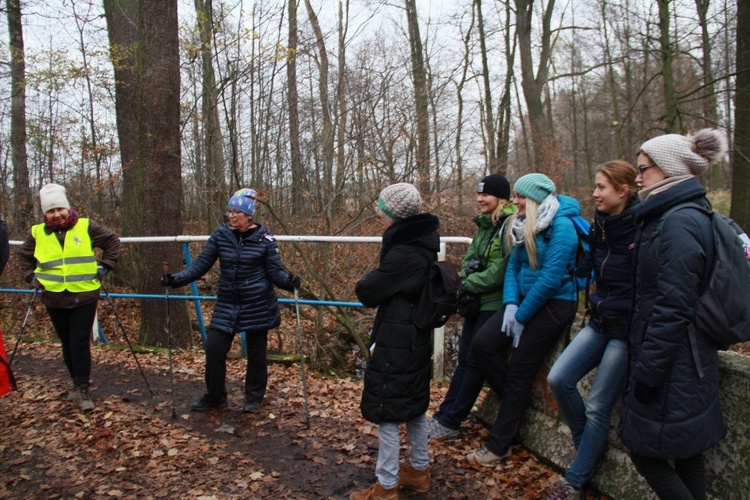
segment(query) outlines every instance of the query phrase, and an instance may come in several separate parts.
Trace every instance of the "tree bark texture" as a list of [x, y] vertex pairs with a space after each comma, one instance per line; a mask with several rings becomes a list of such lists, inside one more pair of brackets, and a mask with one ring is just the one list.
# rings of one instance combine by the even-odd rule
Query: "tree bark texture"
[[25, 54], [20, 0], [6, 0], [8, 27], [10, 41], [9, 46], [11, 59], [10, 63], [11, 81], [11, 149], [13, 172], [13, 204], [15, 208], [16, 217], [8, 221], [11, 232], [20, 232], [27, 229], [33, 220], [33, 200], [30, 186], [26, 142], [26, 95]]
[[417, 145], [415, 161], [418, 180], [418, 187], [421, 193], [425, 194], [430, 192], [430, 156], [429, 101], [426, 70], [415, 0], [405, 0], [410, 49], [411, 66], [415, 100], [415, 107], [417, 122]]
[[298, 43], [297, 0], [288, 0], [288, 48], [287, 71], [287, 94], [289, 113], [289, 141], [291, 156], [292, 184], [292, 209], [293, 215], [301, 214], [305, 205], [304, 173], [302, 162], [299, 138], [299, 116], [296, 62]]
[[[177, 1], [119, 0], [105, 0], [104, 4], [116, 81], [116, 114], [123, 169], [123, 234], [128, 236], [182, 235], [182, 197], [179, 107], [180, 88]], [[185, 303], [173, 300], [170, 304], [171, 333], [166, 328], [166, 302], [161, 300], [142, 300], [140, 344], [166, 346], [170, 335], [172, 346], [188, 347], [193, 344]], [[126, 254], [130, 265], [130, 278], [140, 293], [162, 294], [163, 290], [159, 283], [164, 260], [174, 273], [182, 267], [183, 257], [180, 247], [176, 243], [134, 244]]]
[[750, 3], [746, 0], [737, 0], [737, 54], [736, 67], [738, 72], [736, 80], [734, 147], [734, 158], [732, 182], [732, 194], [731, 217], [742, 227], [746, 230], [750, 230]]

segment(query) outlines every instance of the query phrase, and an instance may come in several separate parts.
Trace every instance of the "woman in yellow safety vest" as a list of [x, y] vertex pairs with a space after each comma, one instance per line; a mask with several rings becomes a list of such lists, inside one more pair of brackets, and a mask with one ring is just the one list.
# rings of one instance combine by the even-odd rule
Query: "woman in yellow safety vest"
[[[116, 266], [120, 251], [120, 240], [116, 233], [92, 220], [81, 217], [71, 208], [63, 186], [56, 184], [46, 184], [39, 192], [41, 209], [44, 213], [44, 221], [32, 227], [19, 251], [23, 278], [42, 293], [41, 297], [62, 345], [62, 356], [75, 386], [67, 399], [78, 402], [82, 411], [92, 410], [95, 406], [89, 394], [91, 364], [90, 339], [100, 293], [101, 279]], [[98, 263], [94, 248], [101, 248], [102, 252]]]

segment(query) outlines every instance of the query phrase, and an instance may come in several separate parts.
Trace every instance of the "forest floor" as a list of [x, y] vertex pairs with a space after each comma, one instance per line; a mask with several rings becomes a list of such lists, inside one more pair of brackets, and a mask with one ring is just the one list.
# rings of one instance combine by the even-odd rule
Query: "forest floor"
[[[48, 341], [21, 342], [13, 364], [19, 390], [0, 398], [0, 498], [266, 498], [348, 498], [349, 493], [372, 484], [377, 453], [377, 427], [362, 419], [359, 409], [361, 382], [307, 371], [310, 429], [307, 425], [299, 365], [286, 366], [275, 364], [269, 366], [269, 388], [259, 414], [242, 414], [242, 384], [245, 360], [236, 358], [228, 360], [229, 407], [223, 411], [190, 412], [189, 403], [203, 393], [203, 355], [197, 350], [173, 353], [174, 393], [171, 389], [168, 358], [166, 352], [139, 352], [138, 357], [151, 389], [151, 395], [129, 349], [100, 345], [93, 348], [92, 394], [97, 408], [84, 414], [66, 398], [70, 384], [60, 356], [59, 345]], [[460, 439], [430, 444], [432, 463], [432, 488], [426, 495], [402, 493], [402, 497], [431, 499], [540, 498], [554, 486], [558, 476], [522, 446], [514, 446], [512, 459], [494, 468], [475, 470], [465, 461], [465, 455], [485, 442], [488, 430], [471, 416]], [[447, 389], [447, 384], [433, 383], [430, 414], [435, 410]], [[15, 339], [6, 334], [5, 341], [9, 356]], [[403, 437], [402, 461], [407, 453]], [[586, 498], [599, 498], [590, 491]]]

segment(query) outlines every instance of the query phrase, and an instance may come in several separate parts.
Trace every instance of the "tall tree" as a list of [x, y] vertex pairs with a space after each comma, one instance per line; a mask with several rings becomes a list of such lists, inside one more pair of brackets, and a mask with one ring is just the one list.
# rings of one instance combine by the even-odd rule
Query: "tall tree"
[[417, 135], [416, 168], [418, 179], [418, 188], [423, 193], [428, 193], [430, 189], [430, 154], [429, 103], [426, 68], [415, 0], [405, 0], [406, 13], [410, 48], [411, 71], [414, 90], [415, 106], [417, 122]]
[[542, 96], [548, 81], [551, 50], [551, 21], [555, 0], [548, 0], [542, 14], [540, 41], [540, 50], [536, 67], [534, 66], [532, 36], [532, 25], [534, 9], [534, 0], [515, 0], [516, 8], [516, 25], [521, 66], [521, 83], [526, 104], [532, 139], [532, 145], [534, 156], [534, 165], [537, 170], [546, 171], [555, 164], [558, 151], [552, 128], [552, 121], [545, 111]]
[[305, 204], [304, 193], [304, 172], [302, 162], [299, 138], [299, 119], [297, 79], [297, 51], [298, 43], [297, 0], [288, 0], [288, 48], [287, 71], [287, 95], [289, 119], [289, 141], [291, 156], [292, 184], [292, 210], [295, 215], [301, 214]]
[[659, 37], [661, 60], [662, 81], [664, 104], [664, 114], [662, 118], [665, 133], [672, 133], [677, 131], [677, 125], [678, 111], [677, 98], [673, 73], [673, 52], [671, 43], [670, 20], [670, 4], [672, 0], [658, 0], [659, 12]]
[[[116, 115], [123, 171], [123, 234], [127, 236], [161, 236], [182, 234], [182, 190], [180, 160], [180, 87], [177, 0], [105, 0], [104, 5], [116, 82]], [[172, 332], [167, 331], [165, 301], [142, 300], [140, 340], [142, 344], [166, 346], [169, 332], [174, 346], [187, 347], [193, 344], [186, 306], [177, 300], [170, 305]], [[159, 281], [164, 260], [174, 272], [182, 265], [183, 259], [180, 247], [174, 243], [135, 244], [128, 255], [131, 260], [130, 276], [138, 291], [148, 293], [162, 293]]]
[[11, 222], [11, 231], [20, 231], [31, 223], [33, 216], [33, 201], [30, 186], [26, 145], [26, 95], [25, 54], [20, 0], [6, 0], [7, 17], [10, 42], [9, 46], [11, 58], [11, 147], [13, 171], [13, 202], [17, 216]]
[[476, 16], [480, 47], [484, 93], [484, 116], [487, 146], [486, 146], [488, 171], [493, 173], [497, 170], [495, 122], [493, 115], [493, 107], [488, 60], [487, 54], [486, 37], [484, 27], [484, 19], [482, 11], [482, 0], [474, 0], [474, 7], [476, 10]]
[[744, 228], [750, 228], [750, 3], [746, 0], [737, 0], [737, 39], [736, 66], [737, 70], [735, 102], [734, 159], [732, 181], [732, 194], [731, 217]]
[[224, 213], [228, 195], [227, 190], [225, 160], [221, 130], [217, 103], [218, 99], [218, 92], [213, 64], [213, 53], [214, 21], [212, 0], [195, 0], [195, 4], [201, 45], [200, 50], [202, 66], [202, 82], [201, 113], [203, 126], [204, 154], [203, 162], [206, 199], [208, 208], [206, 226], [208, 232], [224, 222]]

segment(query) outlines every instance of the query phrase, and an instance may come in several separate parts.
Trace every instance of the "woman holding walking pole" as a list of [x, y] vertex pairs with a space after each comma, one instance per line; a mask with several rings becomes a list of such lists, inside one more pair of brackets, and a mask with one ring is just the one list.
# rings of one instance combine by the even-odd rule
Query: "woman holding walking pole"
[[[78, 401], [81, 411], [90, 411], [96, 407], [89, 394], [91, 364], [90, 339], [100, 293], [101, 279], [116, 266], [120, 252], [120, 240], [116, 233], [91, 219], [80, 217], [70, 205], [63, 186], [53, 183], [43, 186], [39, 193], [41, 208], [44, 214], [43, 222], [33, 226], [18, 252], [20, 259], [23, 278], [38, 290], [42, 290], [41, 297], [61, 343], [63, 359], [75, 386], [67, 398], [72, 401]], [[100, 248], [102, 252], [98, 263], [94, 248]]]
[[228, 202], [227, 213], [229, 222], [214, 231], [201, 254], [191, 266], [175, 274], [163, 274], [162, 285], [174, 288], [186, 285], [204, 276], [219, 259], [220, 271], [217, 299], [204, 347], [206, 356], [206, 394], [191, 404], [191, 411], [204, 411], [227, 407], [226, 374], [226, 359], [236, 332], [245, 332], [247, 345], [247, 366], [245, 382], [245, 402], [242, 412], [255, 413], [259, 411], [267, 387], [267, 334], [269, 329], [277, 327], [280, 323], [278, 299], [274, 286], [290, 291], [300, 287], [300, 278], [284, 270], [275, 238], [264, 225], [255, 221], [256, 193], [253, 189], [243, 188], [234, 193]]

